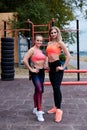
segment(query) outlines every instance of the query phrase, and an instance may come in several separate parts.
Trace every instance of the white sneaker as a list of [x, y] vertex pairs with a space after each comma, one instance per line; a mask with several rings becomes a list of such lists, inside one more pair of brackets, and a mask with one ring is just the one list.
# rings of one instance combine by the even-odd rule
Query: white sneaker
[[42, 121], [43, 123], [44, 119], [43, 116], [42, 111], [37, 111], [37, 114], [36, 114], [38, 121]]
[[34, 108], [33, 110], [33, 114], [37, 114], [37, 108]]
[[42, 111], [41, 110], [42, 114], [46, 114], [44, 113], [46, 112]]
[[[33, 114], [37, 114], [37, 108], [34, 108], [33, 110]], [[46, 112], [42, 111], [41, 110], [42, 114], [46, 114], [44, 113]]]

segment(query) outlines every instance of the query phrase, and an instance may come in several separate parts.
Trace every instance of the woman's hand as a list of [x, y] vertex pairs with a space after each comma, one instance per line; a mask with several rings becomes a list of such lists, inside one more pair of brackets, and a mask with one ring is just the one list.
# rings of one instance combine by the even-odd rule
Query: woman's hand
[[60, 70], [64, 70], [64, 67], [62, 66], [57, 66], [56, 68], [56, 72]]
[[48, 72], [50, 71], [50, 68], [49, 67], [45, 67], [47, 68], [43, 68]]
[[38, 71], [40, 70], [36, 68], [32, 68], [31, 71], [31, 72], [36, 73], [40, 72]]

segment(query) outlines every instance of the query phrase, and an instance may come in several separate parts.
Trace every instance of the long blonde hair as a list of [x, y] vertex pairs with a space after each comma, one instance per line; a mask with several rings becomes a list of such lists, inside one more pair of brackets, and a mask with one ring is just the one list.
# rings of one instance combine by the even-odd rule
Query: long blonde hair
[[[49, 31], [50, 39], [51, 37], [51, 32], [54, 28], [56, 30], [58, 34], [57, 37], [57, 42], [61, 41], [62, 39], [61, 33], [60, 29], [56, 26], [55, 26], [51, 27], [51, 29]], [[52, 39], [51, 38], [51, 40], [52, 40]]]

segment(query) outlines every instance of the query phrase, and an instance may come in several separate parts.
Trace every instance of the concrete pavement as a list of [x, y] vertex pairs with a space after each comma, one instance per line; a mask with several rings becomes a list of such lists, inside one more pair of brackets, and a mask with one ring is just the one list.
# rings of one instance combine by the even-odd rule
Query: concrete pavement
[[32, 114], [33, 104], [33, 93], [34, 87], [32, 83], [32, 82], [27, 79], [18, 79], [16, 78], [12, 81], [1, 81], [0, 79], [0, 130], [87, 130], [87, 86], [80, 85], [76, 86], [61, 86], [62, 93], [63, 95], [62, 108], [64, 113], [63, 116], [63, 120], [59, 123], [55, 123], [54, 120], [54, 114], [49, 115], [49, 114], [46, 113], [47, 110], [52, 107], [53, 103], [53, 95], [51, 86], [47, 87], [47, 85], [44, 90], [43, 99], [43, 109], [45, 112], [44, 119], [45, 117], [45, 122], [38, 122], [35, 115]]
[[[87, 62], [81, 61], [80, 60], [79, 65], [80, 69], [84, 69], [87, 70]], [[69, 64], [76, 68], [77, 68], [77, 60], [71, 59], [70, 58]]]

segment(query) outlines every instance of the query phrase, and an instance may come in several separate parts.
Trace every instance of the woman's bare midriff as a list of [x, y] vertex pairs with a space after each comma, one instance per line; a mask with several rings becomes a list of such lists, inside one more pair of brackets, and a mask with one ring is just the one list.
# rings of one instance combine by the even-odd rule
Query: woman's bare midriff
[[43, 69], [44, 67], [44, 61], [42, 60], [43, 61], [38, 61], [34, 63], [33, 63], [35, 68], [39, 69]]
[[53, 55], [48, 55], [48, 62], [53, 62], [59, 60], [59, 55], [57, 54]]

